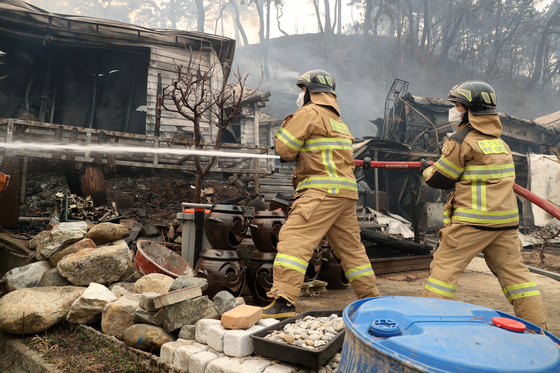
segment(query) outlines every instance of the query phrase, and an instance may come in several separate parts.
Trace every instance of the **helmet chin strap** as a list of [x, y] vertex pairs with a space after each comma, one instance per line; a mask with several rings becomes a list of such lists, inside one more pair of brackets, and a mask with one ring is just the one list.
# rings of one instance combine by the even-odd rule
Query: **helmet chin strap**
[[311, 102], [310, 92], [309, 88], [307, 88], [304, 96], [304, 105], [310, 102]]

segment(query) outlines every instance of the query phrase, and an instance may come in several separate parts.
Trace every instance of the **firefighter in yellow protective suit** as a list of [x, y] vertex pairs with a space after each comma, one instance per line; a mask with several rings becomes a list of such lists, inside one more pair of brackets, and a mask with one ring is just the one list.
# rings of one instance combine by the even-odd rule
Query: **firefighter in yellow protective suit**
[[466, 81], [451, 89], [447, 100], [456, 104], [450, 111], [449, 119], [452, 124], [458, 124], [459, 128], [443, 145], [441, 158], [432, 166], [422, 159], [423, 175], [427, 184], [435, 188], [452, 189], [444, 208], [444, 228], [439, 232], [440, 244], [434, 255], [430, 268], [430, 276], [421, 296], [436, 298], [453, 299], [456, 291], [458, 280], [466, 267], [478, 253], [483, 253], [487, 264], [497, 277], [506, 298], [514, 307], [515, 315], [546, 329], [547, 319], [540, 293], [529, 271], [523, 262], [520, 252], [522, 245], [518, 237], [519, 218], [516, 197], [513, 190], [515, 179], [514, 161], [508, 145], [500, 138], [503, 129], [496, 108], [497, 96], [490, 85], [477, 81]]
[[359, 298], [371, 297], [380, 295], [375, 283], [375, 275], [360, 239], [360, 229], [356, 214], [357, 186], [353, 171], [355, 166], [352, 154], [352, 136], [346, 124], [341, 121], [335, 93], [335, 81], [329, 73], [321, 70], [313, 70], [302, 75], [295, 84], [302, 89], [297, 101], [299, 108], [294, 114], [287, 117], [276, 135], [275, 144], [277, 153], [286, 161], [296, 161], [295, 173], [296, 179], [296, 198], [287, 220], [280, 230], [278, 248], [273, 269], [273, 285], [267, 296], [274, 300], [263, 309], [263, 318], [282, 318], [295, 316], [295, 307], [309, 262], [315, 249], [325, 234], [333, 252], [340, 260], [348, 280]]

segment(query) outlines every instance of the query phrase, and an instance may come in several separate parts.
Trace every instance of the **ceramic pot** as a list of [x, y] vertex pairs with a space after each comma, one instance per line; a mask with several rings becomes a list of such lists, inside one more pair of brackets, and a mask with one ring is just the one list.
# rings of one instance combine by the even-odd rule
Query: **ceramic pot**
[[334, 255], [330, 249], [330, 247], [326, 245], [322, 245], [323, 256], [322, 261], [322, 265], [318, 275], [318, 279], [322, 281], [326, 281], [328, 283], [326, 287], [328, 289], [344, 289], [348, 287], [349, 282], [345, 275], [342, 267], [339, 260]]
[[205, 216], [205, 233], [212, 248], [216, 250], [235, 250], [241, 243], [245, 237], [248, 229], [249, 221], [243, 214], [243, 210], [240, 206], [224, 205], [212, 205], [211, 211]]
[[201, 253], [200, 258], [197, 263], [195, 270], [195, 277], [205, 278], [208, 282], [208, 288], [203, 291], [203, 295], [207, 295], [211, 300], [219, 291], [226, 290], [236, 297], [240, 296], [245, 280], [245, 267], [238, 252], [233, 250], [217, 250], [206, 248]]
[[251, 253], [246, 272], [247, 285], [255, 303], [261, 305], [265, 305], [270, 303], [270, 299], [265, 295], [272, 288], [273, 282], [273, 264], [276, 254], [277, 253], [265, 252], [261, 252], [256, 250]]
[[281, 211], [261, 211], [256, 213], [256, 214], [250, 225], [251, 236], [255, 245], [260, 252], [277, 252], [278, 235], [282, 226], [287, 219], [285, 213]]
[[316, 279], [320, 271], [322, 266], [323, 256], [323, 250], [320, 245], [316, 247], [310, 260], [306, 272], [304, 281], [310, 282]]

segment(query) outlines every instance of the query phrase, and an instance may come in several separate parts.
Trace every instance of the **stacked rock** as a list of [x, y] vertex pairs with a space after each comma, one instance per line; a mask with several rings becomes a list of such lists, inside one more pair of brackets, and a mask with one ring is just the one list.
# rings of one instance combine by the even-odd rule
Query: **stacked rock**
[[303, 348], [316, 350], [327, 344], [331, 340], [342, 330], [344, 329], [345, 325], [342, 317], [335, 314], [325, 317], [319, 317], [307, 316], [300, 320], [294, 323], [287, 323], [282, 330], [275, 330], [268, 334], [265, 338], [271, 340], [292, 345], [298, 346]]
[[195, 268], [195, 276], [207, 279], [209, 287], [202, 293], [211, 298], [222, 290], [226, 290], [236, 297], [240, 296], [245, 280], [245, 267], [237, 250], [246, 235], [250, 221], [244, 214], [243, 207], [237, 206], [216, 204], [211, 207], [211, 211], [205, 216], [205, 233], [212, 248], [203, 248]]

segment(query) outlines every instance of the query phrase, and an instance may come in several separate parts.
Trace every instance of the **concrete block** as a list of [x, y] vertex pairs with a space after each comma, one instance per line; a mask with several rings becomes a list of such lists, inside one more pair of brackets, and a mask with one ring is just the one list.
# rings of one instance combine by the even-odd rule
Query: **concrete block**
[[161, 295], [160, 293], [152, 292], [148, 292], [141, 294], [141, 296], [139, 305], [145, 310], [151, 312], [153, 312], [158, 311], [157, 310], [154, 304], [154, 298]]
[[195, 340], [200, 343], [206, 344], [207, 342], [207, 336], [208, 330], [211, 326], [216, 325], [221, 325], [221, 321], [220, 320], [210, 319], [202, 319], [198, 321], [197, 321], [195, 325], [196, 327], [195, 336]]
[[225, 357], [227, 356], [222, 352], [216, 351], [216, 350], [212, 348], [208, 348], [208, 352], [211, 352], [215, 354], [218, 358]]
[[255, 325], [261, 326], [265, 328], [273, 325], [279, 322], [278, 320], [271, 318], [269, 319], [262, 319]]
[[188, 346], [179, 346], [175, 351], [173, 358], [173, 365], [174, 365], [188, 372], [189, 362], [192, 355], [205, 351], [203, 349], [197, 346], [190, 345]]
[[245, 305], [241, 305], [226, 312], [222, 315], [221, 322], [222, 326], [228, 329], [247, 329], [251, 327], [261, 320], [262, 316], [262, 308], [260, 307]]
[[207, 365], [205, 373], [229, 373], [233, 369], [237, 368], [240, 364], [239, 360], [228, 357], [224, 357], [222, 358], [218, 358], [212, 361]]
[[220, 325], [213, 325], [208, 329], [207, 338], [207, 345], [215, 350], [219, 352], [223, 352], [223, 348], [224, 336], [227, 330]]
[[174, 354], [177, 348], [181, 346], [191, 345], [189, 344], [191, 343], [180, 341], [176, 341], [172, 342], [165, 343], [161, 346], [160, 353], [160, 357], [164, 362], [172, 364], [173, 362]]
[[181, 289], [166, 293], [153, 298], [153, 302], [156, 309], [158, 309], [187, 300], [188, 299], [193, 299], [203, 295], [200, 286], [192, 286], [190, 287]]
[[297, 373], [297, 371], [292, 367], [288, 365], [280, 364], [276, 364], [268, 367], [262, 372], [265, 373]]
[[264, 371], [268, 367], [272, 365], [272, 361], [268, 359], [255, 357], [256, 358], [250, 358], [242, 361], [242, 363], [238, 366], [234, 365], [227, 373], [260, 373]]
[[180, 330], [178, 337], [187, 340], [195, 340], [196, 326], [194, 325], [184, 325]]
[[246, 330], [228, 330], [224, 337], [223, 343], [223, 347], [224, 353], [228, 356], [237, 357], [241, 357], [251, 355], [254, 351], [250, 334], [264, 328], [256, 325]]
[[205, 351], [192, 355], [189, 361], [189, 365], [188, 370], [189, 373], [205, 373], [208, 365], [212, 361], [218, 358], [217, 355], [207, 351]]

